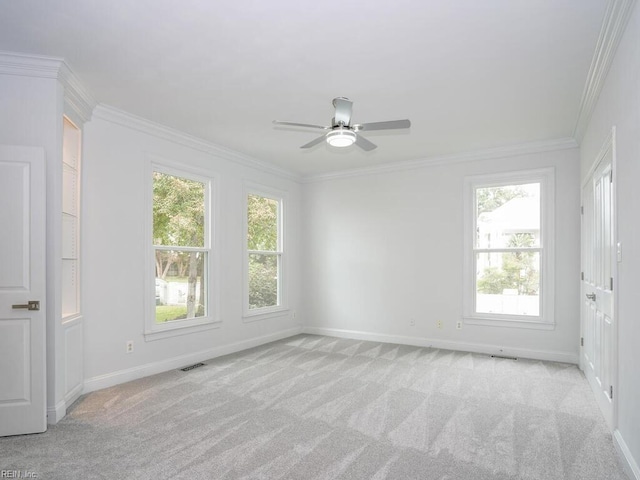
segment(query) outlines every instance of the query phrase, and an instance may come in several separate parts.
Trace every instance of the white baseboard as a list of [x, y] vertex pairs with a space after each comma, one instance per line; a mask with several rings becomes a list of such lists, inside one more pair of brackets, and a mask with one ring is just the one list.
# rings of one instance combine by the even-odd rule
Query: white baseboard
[[423, 337], [402, 336], [358, 331], [307, 326], [303, 328], [303, 333], [380, 342], [425, 347], [476, 353], [514, 357], [578, 364], [580, 356], [570, 353], [505, 347], [497, 345], [491, 345], [430, 339]]
[[83, 382], [81, 382], [68, 392], [65, 396], [65, 401], [67, 410], [83, 393], [84, 386]]
[[302, 333], [302, 327], [297, 327], [279, 332], [234, 343], [171, 358], [160, 361], [142, 365], [128, 369], [117, 371], [87, 379], [85, 379], [83, 393], [87, 393], [101, 389], [111, 387], [123, 383], [174, 369], [183, 367], [217, 357], [237, 352], [296, 335]]
[[47, 407], [47, 424], [54, 425], [58, 423], [66, 414], [67, 408], [67, 402], [63, 399], [55, 405]]
[[68, 409], [83, 393], [83, 386], [81, 382], [65, 395], [64, 399], [60, 401], [54, 406], [48, 406], [47, 411], [47, 423], [50, 425], [55, 425], [65, 416]]
[[619, 430], [617, 428], [613, 434], [614, 443], [615, 447], [618, 452], [624, 469], [629, 478], [635, 480], [640, 480], [640, 468], [631, 453]]

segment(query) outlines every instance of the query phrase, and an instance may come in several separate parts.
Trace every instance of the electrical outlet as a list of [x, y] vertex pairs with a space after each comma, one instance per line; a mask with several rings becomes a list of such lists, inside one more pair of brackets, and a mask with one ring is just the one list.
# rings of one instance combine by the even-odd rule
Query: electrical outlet
[[131, 340], [130, 340], [126, 342], [126, 353], [132, 353], [134, 350], [134, 342]]
[[456, 329], [462, 329], [462, 321], [458, 321], [456, 324]]
[[410, 326], [413, 326], [411, 327], [415, 326], [415, 319], [410, 319], [410, 323], [409, 321]]
[[438, 320], [437, 323], [437, 327], [438, 329], [442, 329], [443, 328], [443, 324], [441, 320]]

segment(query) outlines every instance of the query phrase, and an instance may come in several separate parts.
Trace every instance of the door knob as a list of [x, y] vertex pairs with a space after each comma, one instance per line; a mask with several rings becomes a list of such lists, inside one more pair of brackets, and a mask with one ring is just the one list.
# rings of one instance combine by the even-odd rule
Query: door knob
[[594, 301], [596, 300], [596, 294], [594, 293], [589, 293], [591, 294], [586, 294], [586, 296], [589, 300]]
[[40, 302], [38, 301], [28, 301], [28, 303], [26, 304], [22, 304], [12, 305], [13, 310], [14, 309], [26, 309], [32, 311], [39, 311], [40, 309]]

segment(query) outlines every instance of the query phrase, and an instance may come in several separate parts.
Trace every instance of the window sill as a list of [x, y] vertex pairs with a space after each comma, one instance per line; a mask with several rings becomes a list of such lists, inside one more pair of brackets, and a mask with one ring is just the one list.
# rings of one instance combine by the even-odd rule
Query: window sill
[[196, 324], [186, 325], [181, 325], [178, 323], [167, 326], [163, 325], [162, 327], [155, 330], [147, 330], [143, 333], [147, 342], [189, 334], [196, 333], [211, 329], [219, 328], [221, 321], [217, 321], [209, 321]]
[[468, 316], [463, 318], [464, 324], [468, 325], [489, 326], [497, 327], [518, 328], [541, 330], [555, 330], [555, 322], [547, 322], [539, 320], [529, 320], [516, 317], [502, 318], [504, 319], [478, 316]]
[[245, 312], [243, 316], [243, 322], [248, 323], [270, 318], [287, 316], [290, 308], [282, 306], [283, 307], [276, 307], [260, 309], [255, 311]]

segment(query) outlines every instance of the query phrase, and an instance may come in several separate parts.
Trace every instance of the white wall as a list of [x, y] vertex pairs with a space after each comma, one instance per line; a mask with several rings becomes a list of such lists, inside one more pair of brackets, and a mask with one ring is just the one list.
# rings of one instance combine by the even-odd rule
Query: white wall
[[640, 335], [639, 307], [637, 301], [640, 284], [637, 277], [640, 270], [640, 219], [638, 211], [640, 203], [640, 10], [636, 4], [581, 145], [581, 174], [585, 177], [612, 127], [616, 125], [617, 201], [618, 238], [622, 245], [622, 261], [618, 265], [618, 308], [617, 312], [619, 345], [617, 402], [618, 406], [618, 429], [616, 437], [635, 470], [636, 478], [640, 478], [640, 392], [640, 375], [637, 370], [640, 363], [640, 350], [637, 345]]
[[[148, 133], [157, 131], [143, 120], [138, 126], [137, 121], [98, 106], [91, 122], [85, 125], [83, 161], [82, 271], [85, 326], [85, 387], [87, 391], [191, 363], [296, 333], [300, 328], [291, 315], [299, 306], [299, 224], [300, 186], [296, 181], [239, 164], [217, 155]], [[219, 216], [213, 226], [219, 231], [220, 287], [220, 327], [211, 330], [146, 342], [143, 334], [145, 299], [145, 260], [149, 243], [144, 233], [144, 220], [147, 215], [145, 199], [146, 154], [153, 154], [172, 161], [198, 167], [218, 177]], [[245, 323], [242, 317], [243, 294], [242, 289], [243, 239], [243, 180], [288, 192], [286, 225], [287, 259], [290, 265], [289, 296], [291, 310], [276, 317]], [[125, 342], [134, 340], [134, 353], [125, 354]], [[182, 135], [174, 131], [167, 137], [180, 139]]]
[[[310, 183], [304, 188], [304, 287], [305, 324], [309, 331], [341, 334], [382, 340], [475, 351], [516, 354], [522, 356], [577, 362], [579, 345], [579, 248], [579, 152], [574, 148], [569, 149], [465, 163], [444, 164], [390, 173], [354, 176]], [[514, 171], [549, 166], [556, 167], [556, 241], [555, 316], [557, 325], [554, 331], [469, 325], [457, 331], [454, 324], [462, 319], [463, 231], [463, 179], [467, 175]], [[437, 321], [442, 321], [443, 329], [437, 329]], [[410, 319], [415, 319], [416, 326], [410, 326]]]

